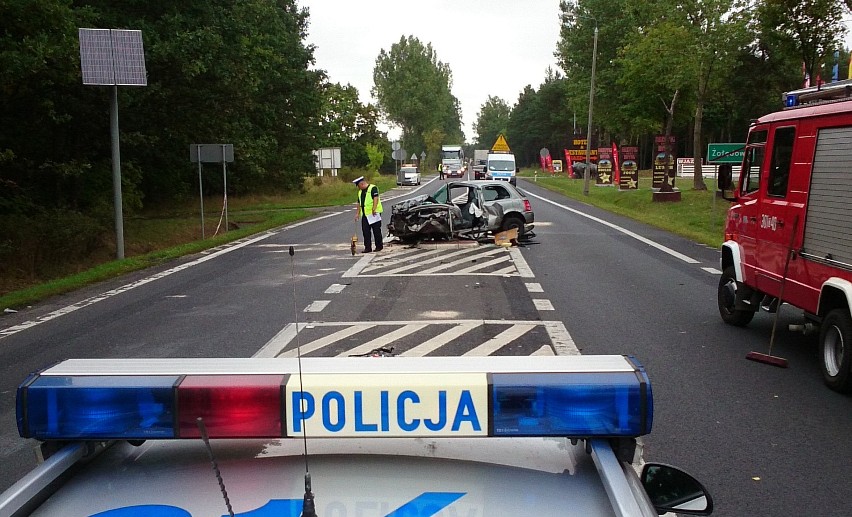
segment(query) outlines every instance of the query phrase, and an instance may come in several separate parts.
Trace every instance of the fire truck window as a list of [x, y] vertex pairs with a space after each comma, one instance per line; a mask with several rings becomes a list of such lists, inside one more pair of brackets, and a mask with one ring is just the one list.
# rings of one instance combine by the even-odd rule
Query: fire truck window
[[782, 197], [786, 196], [795, 134], [795, 128], [791, 127], [780, 128], [775, 131], [775, 136], [773, 146], [771, 167], [769, 172], [768, 189], [768, 195]]
[[744, 163], [743, 161], [742, 173], [745, 177], [742, 183], [742, 194], [747, 194], [758, 190], [760, 183], [760, 171], [764, 156], [764, 146], [752, 147], [747, 148]]

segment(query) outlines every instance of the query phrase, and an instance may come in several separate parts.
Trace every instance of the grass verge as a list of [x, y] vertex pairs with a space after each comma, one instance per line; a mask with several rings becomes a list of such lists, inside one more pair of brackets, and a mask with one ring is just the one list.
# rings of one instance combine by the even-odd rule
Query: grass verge
[[[711, 190], [703, 191], [684, 188], [681, 192], [682, 202], [661, 203], [652, 201], [652, 192], [650, 188], [645, 188], [628, 191], [620, 191], [615, 187], [597, 187], [591, 184], [588, 196], [583, 195], [583, 179], [570, 179], [563, 175], [555, 176], [539, 171], [536, 180], [536, 185], [588, 204], [668, 231], [702, 244], [718, 248], [723, 240], [724, 222], [730, 203], [720, 198], [713, 200], [714, 194]], [[536, 177], [534, 168], [522, 171], [521, 176], [530, 179]], [[684, 180], [679, 178], [677, 184], [684, 186]], [[649, 176], [645, 181], [647, 185], [651, 181]], [[692, 180], [686, 179], [690, 186]]]

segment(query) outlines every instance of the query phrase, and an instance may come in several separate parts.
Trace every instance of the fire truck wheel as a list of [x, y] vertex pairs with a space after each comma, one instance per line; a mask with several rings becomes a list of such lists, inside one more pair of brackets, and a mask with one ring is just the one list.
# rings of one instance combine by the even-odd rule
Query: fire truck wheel
[[822, 322], [820, 333], [820, 349], [822, 353], [822, 369], [825, 382], [831, 389], [843, 393], [852, 392], [852, 320], [847, 309], [843, 308], [830, 311]]
[[738, 289], [734, 268], [730, 266], [723, 271], [718, 285], [717, 298], [718, 306], [721, 317], [725, 323], [735, 326], [745, 326], [754, 318], [754, 311], [735, 309], [736, 290]]

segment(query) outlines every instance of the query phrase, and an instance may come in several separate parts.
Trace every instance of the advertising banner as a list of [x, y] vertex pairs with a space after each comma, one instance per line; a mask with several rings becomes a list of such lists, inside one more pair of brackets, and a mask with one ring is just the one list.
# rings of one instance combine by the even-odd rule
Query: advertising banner
[[621, 171], [619, 185], [619, 190], [631, 190], [638, 189], [639, 181], [639, 167], [638, 163], [639, 151], [639, 146], [621, 146]]
[[[584, 135], [575, 135], [571, 140], [569, 147], [566, 151], [566, 158], [570, 157], [570, 161], [572, 165], [579, 163], [585, 163], [588, 140]], [[590, 156], [590, 160], [592, 163], [596, 163], [598, 159], [598, 151], [595, 140], [592, 138]], [[575, 177], [583, 177], [582, 169], [578, 171], [569, 170], [568, 173], [575, 172]]]
[[602, 147], [598, 149], [598, 166], [595, 181], [595, 185], [607, 186], [613, 184], [613, 170], [612, 147]]
[[652, 188], [658, 188], [662, 187], [666, 173], [667, 166], [669, 170], [669, 185], [674, 186], [674, 181], [676, 169], [676, 165], [675, 161], [676, 155], [676, 138], [673, 134], [669, 136], [669, 142], [671, 149], [671, 154], [668, 153], [668, 147], [666, 144], [665, 135], [656, 135], [654, 142], [654, 151], [652, 184]]

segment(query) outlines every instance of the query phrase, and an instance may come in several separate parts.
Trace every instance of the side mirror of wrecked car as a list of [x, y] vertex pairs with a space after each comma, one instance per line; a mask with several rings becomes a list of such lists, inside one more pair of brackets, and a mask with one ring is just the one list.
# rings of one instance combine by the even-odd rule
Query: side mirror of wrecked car
[[655, 509], [661, 514], [668, 512], [675, 512], [682, 515], [710, 515], [713, 510], [713, 503], [710, 494], [697, 480], [687, 473], [673, 466], [655, 463], [648, 463], [644, 465], [640, 478], [642, 485]]

